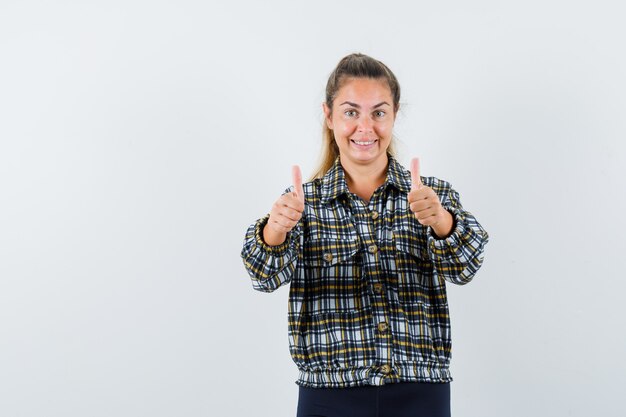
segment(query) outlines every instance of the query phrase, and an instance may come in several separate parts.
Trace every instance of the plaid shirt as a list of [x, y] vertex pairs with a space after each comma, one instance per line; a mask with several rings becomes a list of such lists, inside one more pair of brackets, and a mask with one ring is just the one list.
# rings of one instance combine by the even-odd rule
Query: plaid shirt
[[[288, 336], [291, 356], [300, 371], [296, 384], [315, 388], [375, 385], [405, 381], [436, 382], [452, 382], [449, 367], [451, 352], [451, 334], [445, 281], [456, 284], [468, 284], [482, 264], [484, 247], [489, 236], [471, 213], [463, 209], [458, 194], [448, 182], [434, 177], [421, 177], [423, 184], [432, 188], [438, 195], [442, 205], [454, 218], [453, 232], [447, 237], [439, 240], [430, 227], [421, 225], [410, 210], [407, 197], [411, 184], [411, 173], [390, 156], [386, 181], [373, 194], [368, 204], [348, 190], [339, 157], [325, 176], [304, 184], [305, 208], [301, 221], [287, 234], [286, 242], [271, 247], [262, 240], [262, 231], [269, 214], [253, 223], [247, 230], [241, 255], [255, 291], [270, 292], [290, 282], [288, 309]], [[294, 190], [290, 186], [284, 193]]]

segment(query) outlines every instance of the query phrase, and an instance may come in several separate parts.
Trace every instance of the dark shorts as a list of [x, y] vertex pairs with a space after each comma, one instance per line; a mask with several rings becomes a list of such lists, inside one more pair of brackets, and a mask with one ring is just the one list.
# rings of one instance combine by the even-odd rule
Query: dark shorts
[[450, 383], [433, 383], [401, 382], [377, 386], [363, 386], [343, 388], [312, 388], [299, 386], [299, 393], [297, 409], [297, 417], [441, 417], [450, 417]]

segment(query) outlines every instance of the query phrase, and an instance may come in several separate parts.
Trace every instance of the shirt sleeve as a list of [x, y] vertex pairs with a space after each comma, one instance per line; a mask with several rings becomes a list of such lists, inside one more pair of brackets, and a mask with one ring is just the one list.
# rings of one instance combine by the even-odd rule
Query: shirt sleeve
[[428, 253], [438, 274], [451, 283], [462, 285], [470, 282], [483, 263], [484, 255], [484, 248], [490, 237], [487, 232], [470, 212], [463, 209], [458, 192], [453, 189], [448, 182], [441, 197], [442, 206], [452, 214], [454, 221], [453, 231], [443, 239], [437, 237], [429, 226], [428, 241]]
[[[269, 218], [269, 214], [251, 224], [245, 235], [243, 248], [241, 254], [244, 265], [250, 277], [254, 289], [263, 292], [272, 292], [281, 286], [290, 282], [297, 266], [298, 254], [300, 250], [300, 236], [302, 232], [302, 220], [287, 234], [286, 239], [282, 244], [275, 246], [270, 246], [263, 241], [262, 232]], [[291, 192], [292, 186], [284, 192]]]

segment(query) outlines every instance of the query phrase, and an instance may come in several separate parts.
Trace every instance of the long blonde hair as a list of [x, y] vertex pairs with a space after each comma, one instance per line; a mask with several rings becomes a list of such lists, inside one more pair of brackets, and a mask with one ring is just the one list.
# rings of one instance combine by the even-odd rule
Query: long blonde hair
[[[392, 95], [394, 106], [394, 112], [397, 113], [400, 103], [400, 86], [394, 74], [386, 65], [379, 61], [364, 54], [358, 53], [354, 53], [343, 57], [330, 75], [326, 87], [325, 102], [332, 113], [333, 101], [338, 91], [342, 86], [346, 79], [351, 78], [364, 78], [383, 79], [387, 81]], [[322, 144], [319, 164], [315, 170], [311, 180], [317, 178], [322, 178], [331, 167], [339, 154], [339, 150], [335, 141], [334, 134], [324, 121], [323, 125]], [[387, 154], [391, 156], [396, 156], [395, 136], [392, 136], [391, 142], [387, 150]]]

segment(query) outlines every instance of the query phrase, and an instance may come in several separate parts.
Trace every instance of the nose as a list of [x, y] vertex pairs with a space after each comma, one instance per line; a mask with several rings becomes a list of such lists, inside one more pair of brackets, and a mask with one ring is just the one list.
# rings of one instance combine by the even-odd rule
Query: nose
[[368, 117], [363, 117], [359, 119], [358, 130], [360, 132], [371, 132], [373, 124], [372, 120]]

